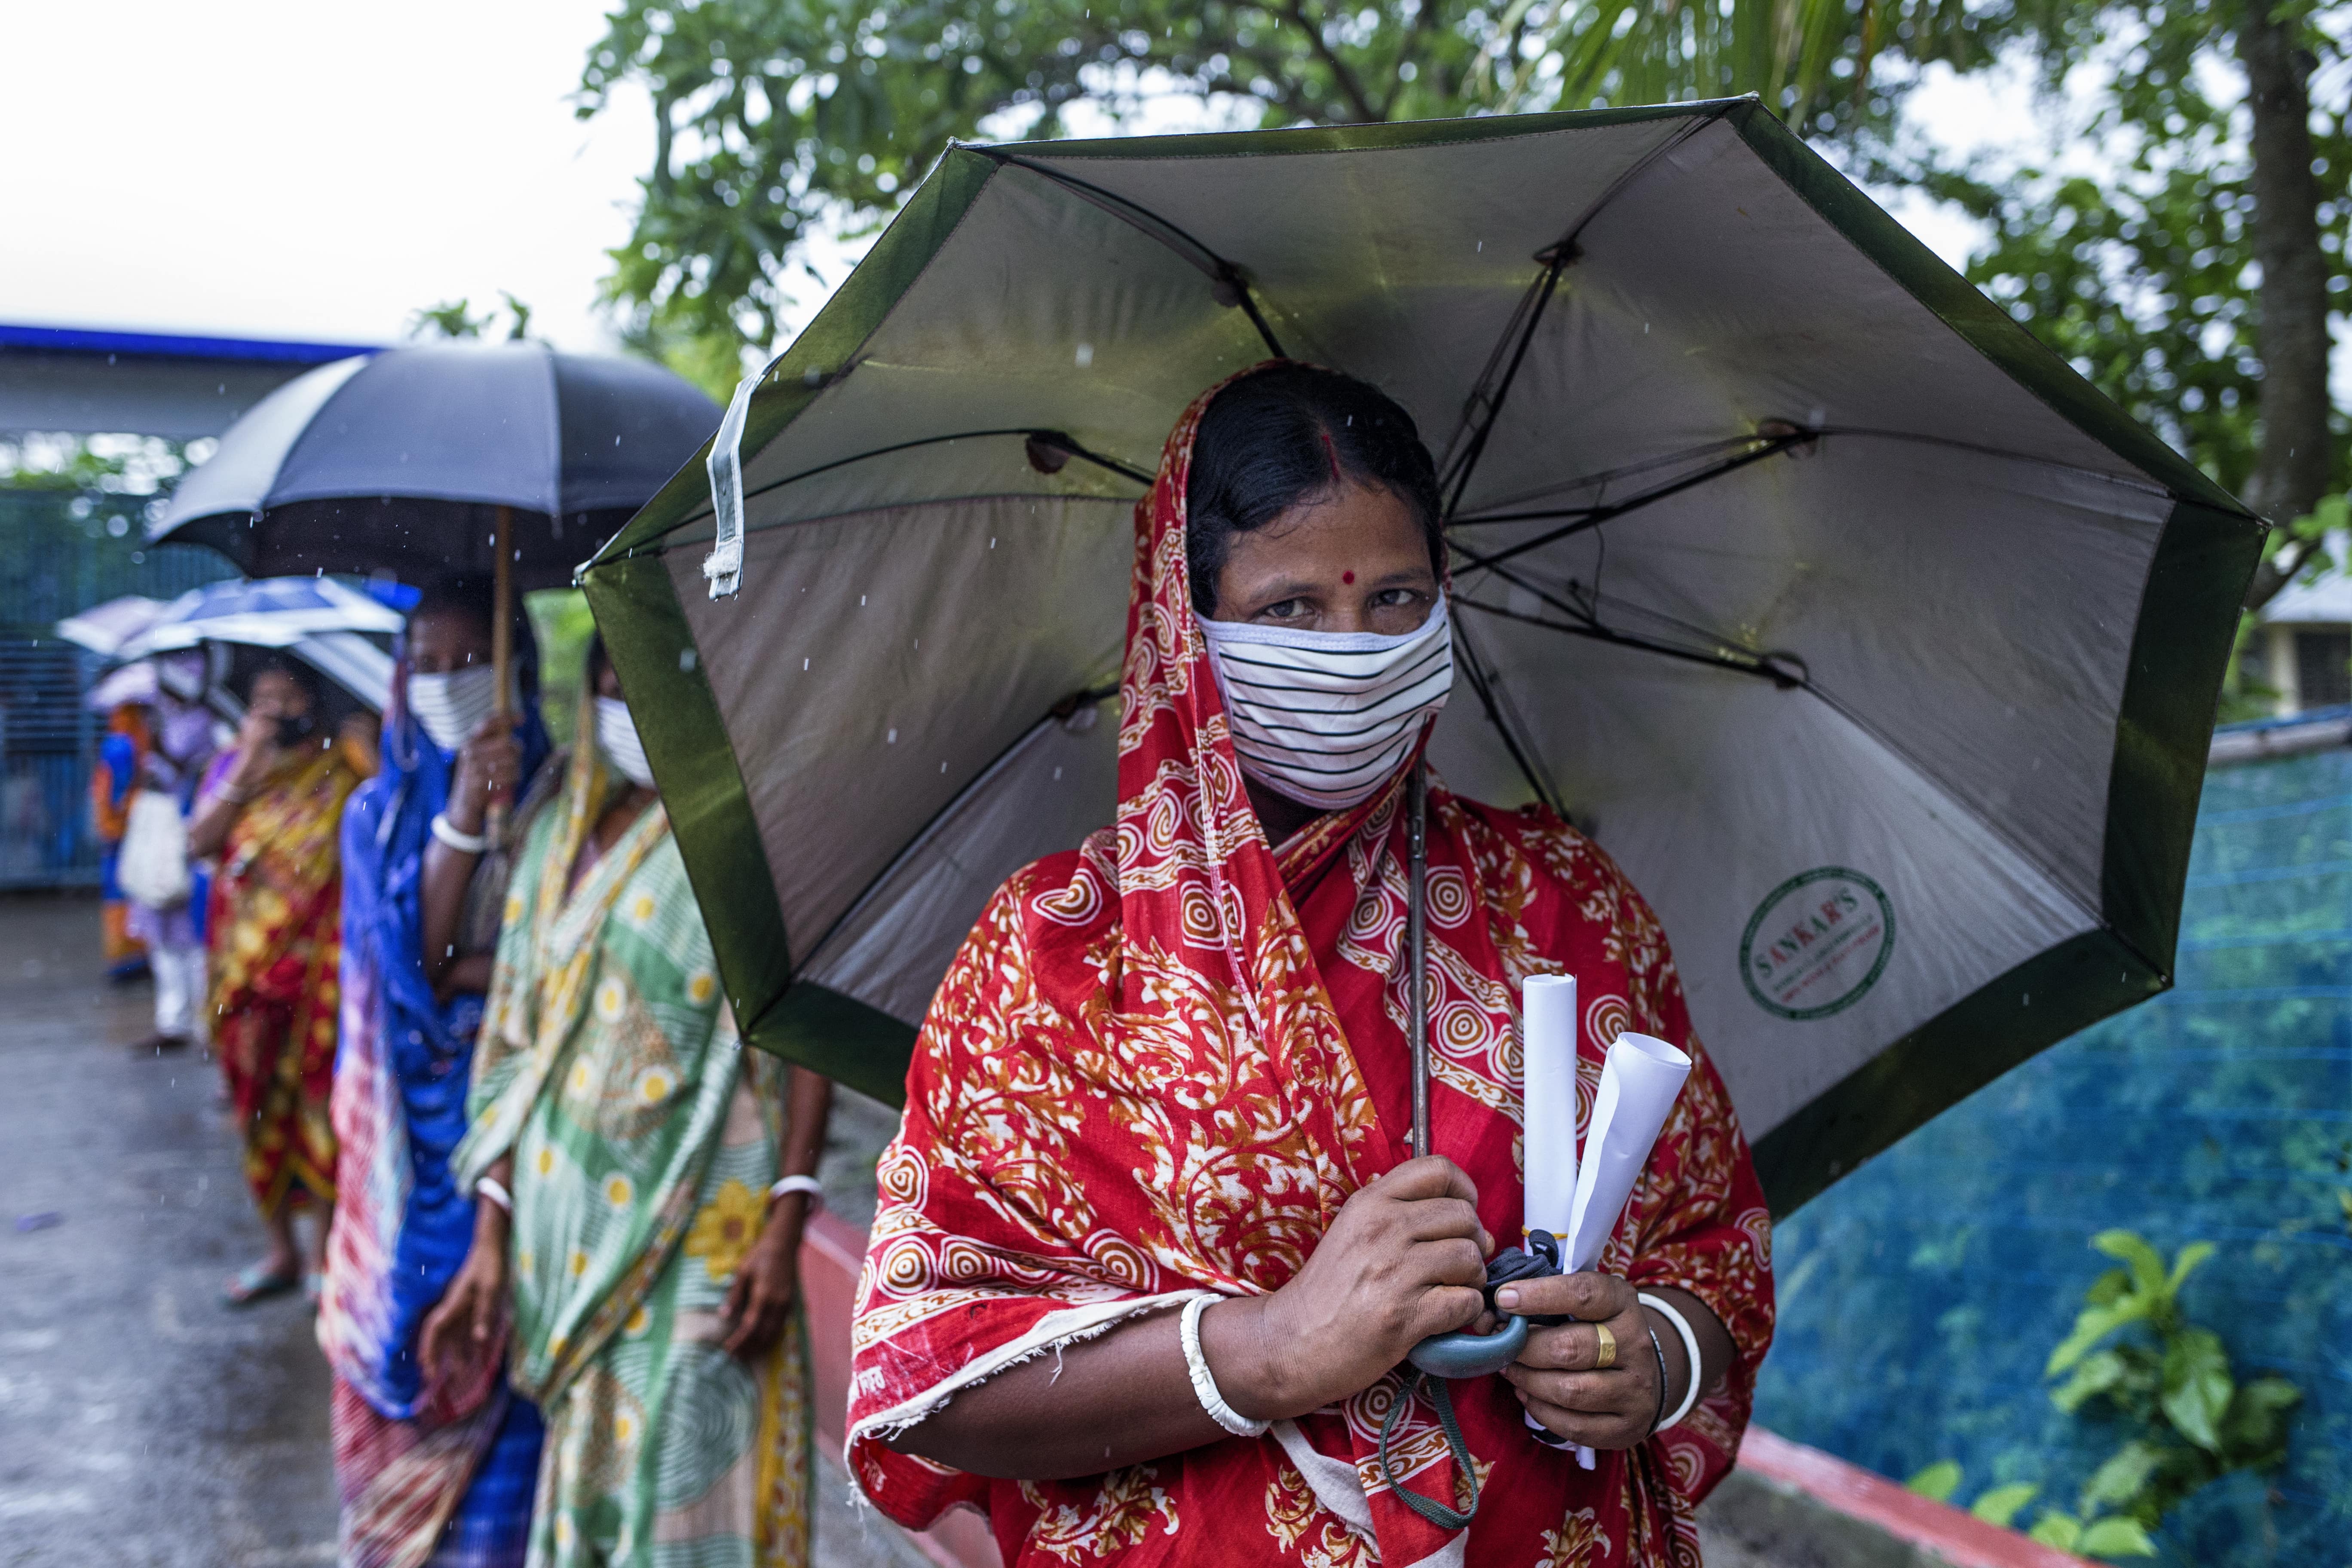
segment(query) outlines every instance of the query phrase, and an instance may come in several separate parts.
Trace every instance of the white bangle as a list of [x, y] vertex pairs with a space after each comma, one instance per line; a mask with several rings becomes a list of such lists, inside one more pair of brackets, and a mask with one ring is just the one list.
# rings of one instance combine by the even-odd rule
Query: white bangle
[[1662, 1432], [1678, 1424], [1687, 1415], [1697, 1401], [1703, 1376], [1700, 1352], [1697, 1338], [1691, 1325], [1680, 1311], [1663, 1299], [1646, 1292], [1637, 1292], [1637, 1303], [1665, 1317], [1678, 1333], [1685, 1351], [1688, 1372], [1687, 1388], [1680, 1403], [1654, 1430]]
[[812, 1207], [816, 1206], [822, 1202], [823, 1186], [816, 1177], [807, 1174], [797, 1174], [783, 1177], [772, 1185], [768, 1193], [768, 1198], [771, 1203], [789, 1194], [799, 1193], [807, 1194]]
[[1260, 1437], [1270, 1429], [1271, 1422], [1247, 1418], [1235, 1412], [1223, 1398], [1203, 1356], [1199, 1335], [1199, 1318], [1208, 1307], [1225, 1298], [1215, 1296], [1197, 1296], [1185, 1304], [1181, 1321], [1181, 1337], [1189, 1376], [1197, 1399], [1204, 1410], [1221, 1427], [1235, 1436]]
[[478, 1179], [475, 1185], [475, 1192], [511, 1216], [514, 1210], [514, 1200], [508, 1189], [494, 1178], [487, 1175]]
[[430, 821], [430, 830], [433, 837], [447, 847], [461, 853], [475, 855], [484, 854], [489, 847], [490, 841], [487, 835], [467, 834], [450, 824], [445, 814], [436, 813]]

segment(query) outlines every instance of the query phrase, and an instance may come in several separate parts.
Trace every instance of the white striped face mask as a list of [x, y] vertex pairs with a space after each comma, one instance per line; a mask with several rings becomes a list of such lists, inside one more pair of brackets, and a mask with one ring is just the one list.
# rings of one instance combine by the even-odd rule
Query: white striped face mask
[[1214, 662], [1240, 767], [1248, 777], [1295, 801], [1328, 809], [1346, 809], [1369, 798], [1393, 774], [1418, 739], [1424, 721], [1444, 707], [1454, 675], [1447, 604], [1442, 595], [1420, 629], [1399, 635], [1320, 633], [1243, 623], [1199, 621]]

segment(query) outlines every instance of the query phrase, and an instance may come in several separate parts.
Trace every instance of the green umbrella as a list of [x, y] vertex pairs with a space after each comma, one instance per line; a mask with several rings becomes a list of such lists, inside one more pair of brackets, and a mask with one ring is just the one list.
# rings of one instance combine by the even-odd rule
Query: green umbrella
[[1002, 877], [1110, 819], [1132, 506], [1179, 412], [1208, 384], [1275, 353], [1344, 369], [1381, 385], [1416, 416], [1445, 479], [1463, 675], [1431, 754], [1453, 787], [1489, 801], [1550, 800], [1613, 854], [1664, 918], [1698, 1031], [1721, 1066], [1780, 1212], [2040, 1048], [2170, 984], [2183, 878], [2217, 692], [2263, 528], [2242, 507], [2094, 390], [1748, 99], [1745, 100], [1586, 113], [1206, 136], [953, 148], [739, 413], [742, 535], [721, 547], [704, 470], [685, 470], [584, 569], [583, 583], [627, 686], [747, 1037], [895, 1100], [912, 1032], [957, 944]]

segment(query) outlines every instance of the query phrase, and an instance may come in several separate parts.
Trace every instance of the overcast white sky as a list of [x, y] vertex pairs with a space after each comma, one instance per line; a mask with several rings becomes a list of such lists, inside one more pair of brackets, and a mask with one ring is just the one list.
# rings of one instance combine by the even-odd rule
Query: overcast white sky
[[[0, 95], [0, 208], [10, 215], [0, 251], [0, 321], [362, 342], [396, 342], [417, 308], [464, 296], [483, 306], [507, 289], [535, 308], [534, 330], [565, 348], [605, 347], [611, 332], [594, 306], [607, 248], [621, 242], [653, 142], [648, 104], [635, 93], [585, 123], [572, 112], [581, 62], [603, 29], [601, 0], [410, 0], [394, 7], [245, 0], [206, 5], [161, 0], [76, 0], [76, 4], [8, 6], [9, 81]], [[1962, 83], [1922, 101], [1937, 129], [1963, 141], [2018, 123], [2016, 97]], [[1955, 261], [1969, 241], [1966, 227], [1910, 202], [1898, 212]]]

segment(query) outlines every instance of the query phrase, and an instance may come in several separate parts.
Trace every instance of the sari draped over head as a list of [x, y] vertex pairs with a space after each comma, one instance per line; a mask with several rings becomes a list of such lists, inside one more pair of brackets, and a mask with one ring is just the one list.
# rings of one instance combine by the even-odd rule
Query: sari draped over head
[[[227, 835], [210, 889], [207, 921], [213, 1038], [245, 1139], [245, 1173], [262, 1214], [275, 1215], [295, 1202], [334, 1203], [336, 1152], [329, 1105], [336, 1043], [341, 939], [340, 826], [344, 804], [363, 775], [341, 741], [324, 741], [284, 759], [243, 807]], [[203, 793], [215, 792], [235, 769], [239, 753], [232, 748], [214, 760]]]
[[[723, 1351], [726, 1291], [761, 1228], [782, 1152], [782, 1065], [741, 1047], [720, 988], [711, 944], [661, 804], [653, 804], [601, 855], [591, 839], [615, 776], [584, 740], [572, 754], [564, 796], [534, 822], [515, 868], [468, 1107], [472, 1124], [456, 1161], [467, 1184], [508, 1152], [513, 1161], [511, 1384], [542, 1410], [548, 1426], [531, 1527], [532, 1564], [677, 1563], [701, 1568], [799, 1568], [807, 1562], [810, 1439], [805, 1345], [797, 1310], [780, 1344], [748, 1363]], [[593, 711], [583, 710], [579, 734], [594, 734]]]
[[[1500, 811], [1430, 785], [1427, 834], [1433, 1146], [1472, 1177], [1488, 1231], [1515, 1239], [1521, 1226], [1519, 993], [1528, 974], [1574, 973], [1584, 1002], [1579, 1114], [1588, 1116], [1605, 1047], [1630, 1028], [1688, 1048], [1694, 1070], [1600, 1265], [1643, 1286], [1688, 1289], [1719, 1315], [1738, 1348], [1730, 1375], [1683, 1424], [1582, 1471], [1571, 1454], [1533, 1441], [1509, 1385], [1494, 1376], [1451, 1385], [1480, 1500], [1470, 1527], [1449, 1533], [1401, 1500], [1381, 1474], [1380, 1435], [1404, 1386], [1401, 1373], [1295, 1422], [1077, 1481], [987, 1480], [892, 1450], [886, 1442], [1002, 1368], [1197, 1296], [1267, 1293], [1292, 1279], [1350, 1194], [1409, 1157], [1404, 773], [1363, 805], [1320, 817], [1278, 848], [1269, 847], [1244, 792], [1212, 664], [1189, 598], [1183, 512], [1193, 435], [1211, 392], [1177, 426], [1136, 523], [1115, 826], [1020, 871], [999, 890], [944, 979], [917, 1042], [901, 1133], [885, 1153], [855, 1333], [847, 1464], [867, 1498], [896, 1521], [919, 1530], [959, 1503], [987, 1512], [1008, 1564], [1697, 1563], [1690, 1509], [1733, 1463], [1772, 1323], [1769, 1216], [1725, 1089], [1695, 1039], [1660, 926], [1608, 857], [1544, 808]], [[1424, 1392], [1400, 1415], [1389, 1453], [1399, 1483], [1457, 1508], [1470, 1494]]]
[[[379, 774], [354, 791], [342, 819], [341, 1033], [331, 1098], [340, 1189], [318, 1325], [319, 1341], [337, 1375], [333, 1418], [345, 1568], [498, 1568], [522, 1563], [538, 1453], [539, 1416], [526, 1402], [508, 1399], [496, 1356], [484, 1358], [474, 1379], [428, 1384], [417, 1360], [418, 1331], [464, 1261], [473, 1240], [476, 1200], [453, 1176], [449, 1159], [466, 1131], [466, 1100], [484, 998], [464, 992], [438, 1001], [423, 966], [423, 873], [432, 819], [446, 807], [456, 759], [435, 745], [404, 706], [405, 657], [396, 664]], [[502, 848], [478, 862], [459, 936], [461, 955], [492, 950], [509, 860]], [[534, 701], [519, 721], [522, 770], [506, 842], [510, 847], [544, 793], [550, 743]]]

